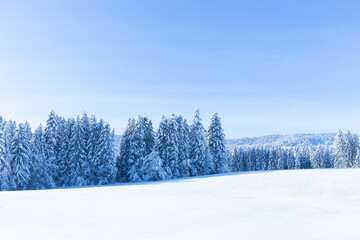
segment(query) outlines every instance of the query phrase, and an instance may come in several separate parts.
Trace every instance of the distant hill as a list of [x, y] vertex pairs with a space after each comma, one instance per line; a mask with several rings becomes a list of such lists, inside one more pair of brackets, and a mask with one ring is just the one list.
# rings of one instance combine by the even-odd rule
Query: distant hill
[[249, 147], [259, 146], [268, 147], [276, 146], [289, 147], [294, 147], [299, 145], [304, 144], [315, 146], [321, 145], [325, 146], [333, 144], [336, 133], [325, 133], [323, 134], [300, 134], [278, 135], [270, 135], [259, 137], [249, 138], [227, 139], [227, 145], [228, 149], [232, 149], [236, 146]]

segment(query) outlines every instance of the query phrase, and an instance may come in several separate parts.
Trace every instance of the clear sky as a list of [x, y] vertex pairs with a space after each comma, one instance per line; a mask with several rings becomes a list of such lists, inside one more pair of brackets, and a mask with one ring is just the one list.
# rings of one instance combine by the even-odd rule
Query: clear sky
[[46, 119], [51, 109], [63, 116], [75, 116], [85, 111], [109, 122], [117, 133], [122, 133], [129, 116], [146, 115], [152, 119], [156, 128], [162, 115], [182, 114], [191, 121], [194, 110], [199, 107], [206, 127], [213, 112], [219, 112], [227, 138], [258, 136], [277, 133], [308, 133], [333, 132], [339, 129], [357, 131], [360, 126], [360, 0], [312, 0], [292, 1], [288, 0], [206, 1], [167, 0], [161, 1], [144, 0], [126, 1], [53, 0], [35, 1], [0, 1], [0, 114], [6, 118], [21, 121], [29, 120], [33, 127]]

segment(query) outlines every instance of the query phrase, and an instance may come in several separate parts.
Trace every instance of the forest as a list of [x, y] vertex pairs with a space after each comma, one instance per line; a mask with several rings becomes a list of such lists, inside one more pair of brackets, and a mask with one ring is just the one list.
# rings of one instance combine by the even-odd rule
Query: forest
[[240, 147], [226, 148], [225, 134], [218, 114], [214, 113], [210, 120], [210, 124], [207, 130], [203, 127], [200, 111], [196, 109], [193, 119], [190, 124], [180, 115], [173, 114], [169, 117], [162, 117], [157, 132], [153, 128], [152, 121], [146, 117], [130, 118], [122, 135], [119, 146], [114, 146], [114, 132], [108, 123], [95, 117], [84, 114], [80, 117], [66, 119], [51, 112], [45, 126], [40, 125], [33, 132], [28, 122], [18, 124], [11, 120], [7, 121], [0, 117], [0, 190], [4, 191], [9, 190], [46, 189], [50, 188], [71, 186], [102, 185], [120, 182], [130, 182], [153, 181], [230, 172], [322, 168], [347, 168], [360, 166], [360, 151], [358, 135], [348, 132], [344, 134], [340, 131], [336, 134], [334, 144], [329, 146], [314, 146], [303, 144], [292, 147], [272, 146]]

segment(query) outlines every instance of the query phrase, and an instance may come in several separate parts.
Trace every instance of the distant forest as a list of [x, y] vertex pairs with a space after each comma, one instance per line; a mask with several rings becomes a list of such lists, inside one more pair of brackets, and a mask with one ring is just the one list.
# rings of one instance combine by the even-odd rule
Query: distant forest
[[[0, 117], [0, 190], [11, 190], [44, 189], [69, 186], [102, 185], [118, 182], [129, 182], [152, 181], [230, 172], [320, 168], [338, 168], [359, 167], [360, 158], [359, 141], [357, 134], [338, 132], [335, 137], [330, 134], [318, 135], [314, 143], [311, 137], [305, 135], [288, 137], [287, 145], [284, 137], [272, 136], [273, 144], [269, 144], [269, 139], [257, 139], [258, 144], [240, 144], [239, 140], [232, 140], [226, 141], [220, 118], [216, 112], [212, 117], [207, 131], [203, 126], [199, 110], [197, 110], [190, 124], [180, 115], [173, 114], [169, 117], [163, 117], [155, 133], [151, 120], [146, 117], [130, 118], [125, 130], [115, 145], [116, 136], [108, 123], [95, 117], [84, 114], [80, 117], [66, 119], [51, 112], [45, 126], [40, 125], [33, 132], [28, 122], [18, 124], [12, 120], [7, 121]], [[294, 144], [300, 139], [300, 143]]]

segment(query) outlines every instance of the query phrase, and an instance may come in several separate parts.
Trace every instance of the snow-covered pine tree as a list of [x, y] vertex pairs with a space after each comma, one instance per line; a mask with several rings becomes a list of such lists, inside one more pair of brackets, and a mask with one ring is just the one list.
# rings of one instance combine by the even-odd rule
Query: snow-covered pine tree
[[353, 168], [360, 168], [360, 149], [358, 148], [355, 158], [354, 165], [353, 163]]
[[308, 145], [303, 144], [301, 147], [302, 149], [302, 153], [304, 161], [304, 169], [310, 169], [312, 168], [310, 158], [310, 148], [309, 150], [310, 146], [307, 144]]
[[68, 186], [69, 184], [69, 173], [70, 169], [69, 152], [69, 144], [71, 136], [72, 131], [72, 127], [74, 126], [75, 121], [74, 119], [70, 119], [66, 120], [61, 118], [59, 122], [58, 130], [58, 134], [59, 140], [56, 145], [57, 159], [56, 168], [57, 170], [54, 179], [56, 183], [56, 185], [61, 186]]
[[263, 171], [267, 170], [267, 159], [268, 157], [267, 150], [262, 147], [260, 149], [260, 168], [259, 170]]
[[288, 150], [288, 169], [295, 169], [295, 160], [294, 151], [292, 150]]
[[343, 168], [347, 167], [346, 151], [346, 147], [344, 138], [343, 134], [341, 130], [339, 130], [335, 137], [334, 146], [334, 167], [337, 168]]
[[276, 150], [276, 169], [278, 170], [282, 170], [284, 169], [284, 165], [283, 152], [281, 148], [279, 147], [277, 147]]
[[187, 177], [191, 175], [196, 175], [197, 171], [195, 167], [190, 159], [189, 153], [190, 153], [189, 132], [190, 132], [189, 127], [185, 119], [180, 115], [176, 117], [177, 125], [178, 142], [179, 160], [179, 165], [180, 177]]
[[46, 144], [46, 157], [48, 162], [49, 170], [51, 176], [55, 177], [55, 181], [56, 181], [57, 169], [57, 156], [58, 154], [57, 149], [59, 138], [59, 129], [58, 131], [59, 125], [59, 118], [55, 113], [54, 111], [51, 111], [47, 120], [44, 132]]
[[207, 142], [210, 154], [212, 155], [214, 164], [215, 172], [218, 173], [222, 173], [227, 172], [229, 171], [229, 167], [227, 165], [226, 153], [225, 140], [225, 136], [222, 128], [220, 119], [217, 113], [214, 113], [211, 119], [210, 120], [210, 125], [207, 134]]
[[176, 117], [173, 113], [170, 118], [163, 117], [159, 125], [156, 139], [154, 148], [158, 153], [163, 162], [163, 166], [165, 170], [172, 170], [168, 175], [176, 178], [181, 177], [179, 169], [180, 169], [179, 162], [179, 151], [178, 146], [179, 146], [177, 130], [177, 124]]
[[32, 137], [32, 132], [31, 127], [28, 121], [27, 120], [24, 124], [24, 128], [26, 136], [27, 137], [30, 142]]
[[124, 182], [129, 181], [128, 174], [129, 169], [131, 163], [129, 163], [130, 153], [130, 148], [131, 140], [135, 126], [135, 119], [131, 118], [128, 121], [127, 125], [121, 137], [119, 149], [119, 155], [117, 158], [116, 162], [117, 172], [116, 181], [119, 182]]
[[322, 165], [323, 155], [322, 148], [319, 146], [315, 148], [310, 148], [310, 159], [312, 167], [313, 168], [321, 168], [323, 164]]
[[23, 190], [27, 189], [27, 186], [30, 179], [30, 167], [31, 169], [30, 162], [31, 155], [30, 146], [30, 142], [28, 138], [28, 133], [25, 128], [24, 124], [20, 124], [15, 131], [15, 134], [10, 143], [10, 148], [11, 158], [10, 165], [12, 173], [14, 177], [15, 184], [17, 190]]
[[326, 148], [324, 152], [324, 166], [322, 167], [327, 168], [333, 168], [333, 156], [331, 148], [327, 147]]
[[9, 158], [7, 155], [7, 153], [5, 141], [5, 127], [6, 123], [0, 115], [0, 191], [5, 191], [9, 190], [14, 189], [15, 185], [12, 173], [11, 172], [10, 163], [8, 162]]
[[147, 117], [143, 117], [139, 116], [136, 121], [133, 119], [129, 119], [128, 126], [125, 131], [123, 135], [121, 140], [120, 147], [119, 166], [121, 174], [121, 181], [130, 181], [134, 182], [141, 181], [141, 178], [139, 174], [142, 163], [143, 158], [148, 155], [149, 155], [152, 150], [154, 142], [154, 135], [151, 121]]
[[55, 187], [55, 183], [53, 179], [50, 175], [48, 171], [49, 170], [48, 165], [45, 154], [46, 150], [45, 151], [46, 144], [44, 135], [41, 123], [40, 125], [35, 131], [32, 137], [31, 142], [31, 159], [30, 176], [30, 180], [28, 184], [28, 189], [42, 189], [51, 188]]
[[346, 167], [352, 167], [355, 161], [357, 150], [359, 143], [358, 135], [356, 134], [353, 135], [349, 130], [345, 136], [345, 141]]
[[86, 179], [88, 175], [89, 170], [89, 166], [87, 160], [86, 152], [85, 131], [81, 120], [78, 116], [73, 127], [73, 128], [69, 144], [69, 186], [82, 186], [87, 184]]
[[261, 170], [262, 156], [262, 152], [260, 147], [256, 147], [255, 150], [255, 171], [257, 171]]
[[171, 177], [167, 174], [172, 171], [168, 170], [170, 169], [165, 170], [162, 163], [162, 159], [160, 157], [158, 152], [157, 151], [153, 151], [143, 159], [143, 163], [140, 170], [140, 175], [143, 181], [152, 181], [165, 180], [170, 178]]
[[359, 137], [357, 133], [356, 133], [354, 134], [353, 135], [352, 150], [351, 159], [351, 163], [350, 167], [352, 167], [356, 164], [355, 163], [356, 156], [358, 152], [360, 147], [359, 142]]
[[235, 147], [233, 150], [232, 156], [231, 169], [232, 172], [237, 172], [242, 171], [242, 166], [243, 166], [242, 162], [239, 162], [243, 159], [240, 158], [240, 149], [239, 149]]
[[4, 132], [5, 141], [6, 157], [8, 162], [10, 163], [11, 160], [10, 145], [11, 142], [13, 137], [14, 137], [16, 128], [17, 128], [17, 125], [15, 121], [10, 120], [6, 122], [5, 127], [5, 134]]
[[142, 158], [146, 156], [147, 155], [146, 151], [145, 136], [145, 127], [144, 118], [140, 116], [136, 120], [130, 143], [128, 164], [127, 179], [128, 181], [135, 182], [141, 181], [140, 171]]
[[97, 140], [97, 144], [94, 150], [94, 155], [93, 155], [91, 164], [92, 166], [92, 184], [101, 185], [108, 184], [114, 182], [115, 178], [115, 166], [114, 143], [114, 132], [112, 132], [108, 123], [104, 123], [101, 119], [98, 125], [98, 129], [100, 132], [99, 139]]
[[91, 184], [92, 181], [90, 165], [91, 159], [93, 156], [93, 144], [97, 144], [92, 142], [92, 127], [90, 123], [90, 120], [87, 114], [85, 113], [83, 113], [83, 114], [80, 121], [81, 121], [81, 125], [83, 129], [84, 133], [84, 137], [85, 147], [86, 158], [85, 161], [88, 166], [88, 170], [86, 172], [86, 178], [85, 176], [86, 183], [87, 185]]
[[144, 133], [145, 149], [146, 147], [145, 155], [149, 155], [152, 151], [154, 147], [155, 141], [155, 135], [152, 123], [152, 121], [146, 117], [143, 117], [143, 123], [145, 127]]
[[251, 171], [255, 171], [256, 169], [256, 153], [255, 148], [249, 147], [247, 150], [248, 166], [248, 170]]
[[98, 123], [96, 118], [95, 116], [91, 116], [88, 122], [89, 122], [88, 131], [88, 137], [86, 143], [87, 154], [87, 158], [89, 165], [89, 176], [87, 176], [87, 180], [88, 184], [97, 184], [98, 180], [96, 175], [97, 170], [95, 166], [97, 161], [96, 157], [97, 153], [97, 148], [100, 143], [100, 134], [102, 130], [104, 124], [102, 120]]
[[270, 149], [269, 156], [268, 170], [276, 170], [277, 166], [277, 157], [276, 150], [274, 147]]
[[[190, 127], [189, 138], [189, 156], [192, 162], [192, 165], [195, 167], [196, 171], [192, 172], [191, 175], [204, 175], [208, 174], [213, 171], [213, 167], [209, 163], [209, 159], [207, 158], [206, 135], [206, 131], [201, 121], [200, 114], [200, 110], [195, 110], [193, 122]], [[207, 166], [211, 166], [209, 170]]]

